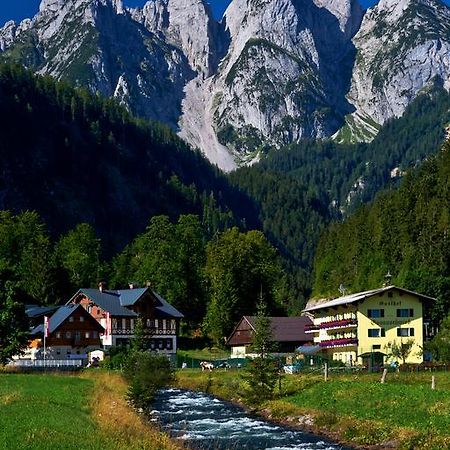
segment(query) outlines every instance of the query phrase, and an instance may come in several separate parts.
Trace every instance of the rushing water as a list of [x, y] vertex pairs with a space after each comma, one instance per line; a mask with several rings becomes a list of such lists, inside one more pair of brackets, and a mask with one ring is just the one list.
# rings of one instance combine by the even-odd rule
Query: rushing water
[[205, 450], [238, 450], [242, 449], [257, 450], [292, 450], [296, 449], [309, 450], [336, 450], [345, 448], [338, 445], [327, 442], [316, 436], [271, 423], [248, 413], [238, 406], [222, 401], [203, 393], [174, 389], [166, 389], [159, 393], [153, 405], [154, 410], [150, 413], [172, 437], [184, 440], [186, 445], [190, 448]]

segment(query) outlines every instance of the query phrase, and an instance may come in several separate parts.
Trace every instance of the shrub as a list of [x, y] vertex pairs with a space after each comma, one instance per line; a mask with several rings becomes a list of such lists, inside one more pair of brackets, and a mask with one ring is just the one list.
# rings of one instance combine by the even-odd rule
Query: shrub
[[174, 380], [174, 373], [169, 360], [165, 356], [159, 355], [145, 351], [135, 351], [130, 354], [126, 364], [124, 374], [130, 386], [127, 395], [128, 400], [137, 408], [146, 408], [154, 398], [156, 391], [165, 386]]

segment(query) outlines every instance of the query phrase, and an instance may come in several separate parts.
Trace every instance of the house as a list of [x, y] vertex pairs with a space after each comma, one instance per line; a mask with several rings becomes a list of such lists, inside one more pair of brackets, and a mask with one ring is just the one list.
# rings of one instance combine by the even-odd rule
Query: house
[[[296, 348], [301, 345], [312, 342], [313, 338], [310, 334], [305, 333], [306, 326], [312, 324], [312, 320], [306, 316], [298, 317], [270, 317], [272, 334], [277, 346], [277, 353], [285, 354], [288, 353], [294, 353]], [[227, 340], [226, 345], [231, 346], [231, 357], [234, 358], [253, 356], [251, 346], [255, 330], [256, 316], [244, 316], [239, 322]]]
[[[62, 360], [73, 359], [87, 361], [87, 357], [88, 352], [94, 349], [98, 349], [101, 343], [100, 336], [105, 330], [98, 322], [79, 305], [59, 306], [49, 317], [48, 322], [48, 331], [45, 340], [46, 348], [45, 357], [49, 360]], [[29, 359], [34, 360], [40, 360], [44, 359], [44, 320], [30, 331], [30, 342], [28, 348]], [[32, 310], [37, 313], [37, 308]]]
[[424, 307], [433, 303], [436, 299], [395, 286], [387, 286], [382, 288], [361, 292], [332, 299], [309, 300], [303, 312], [313, 319], [313, 325], [309, 326], [306, 332], [314, 337], [314, 343], [320, 346], [327, 357], [351, 365], [359, 364], [371, 367], [380, 367], [387, 362], [396, 362], [401, 363], [398, 358], [393, 357], [391, 352], [392, 346], [402, 346], [408, 342], [412, 343], [412, 347], [406, 359], [407, 363], [423, 363], [423, 347], [424, 339], [427, 335], [427, 323], [424, 319]]
[[145, 335], [148, 339], [148, 348], [169, 355], [177, 353], [177, 338], [179, 327], [179, 323], [183, 315], [158, 294], [149, 288], [135, 288], [130, 285], [130, 289], [118, 290], [107, 290], [102, 282], [97, 289], [81, 289], [69, 300], [68, 305], [72, 304], [81, 305], [105, 330], [101, 337], [103, 347], [109, 347], [127, 344], [134, 336], [134, 331], [138, 319], [142, 320]]

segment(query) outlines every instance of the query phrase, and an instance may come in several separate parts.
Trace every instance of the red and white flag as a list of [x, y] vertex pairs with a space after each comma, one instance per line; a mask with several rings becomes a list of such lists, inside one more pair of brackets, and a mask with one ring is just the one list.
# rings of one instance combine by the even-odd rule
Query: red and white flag
[[46, 316], [44, 316], [44, 337], [47, 338], [49, 337], [49, 318]]
[[110, 314], [108, 311], [106, 314], [106, 323], [105, 332], [105, 336], [108, 337], [111, 335], [111, 321]]

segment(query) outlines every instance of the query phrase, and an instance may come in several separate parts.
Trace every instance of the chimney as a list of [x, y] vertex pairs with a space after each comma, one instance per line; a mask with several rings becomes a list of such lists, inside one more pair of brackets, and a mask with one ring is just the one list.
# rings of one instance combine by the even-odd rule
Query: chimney
[[106, 289], [106, 283], [104, 281], [100, 281], [102, 282], [99, 282], [98, 287], [99, 291], [102, 292]]
[[135, 283], [134, 282], [130, 282], [129, 285], [129, 289], [135, 289], [137, 287]]

